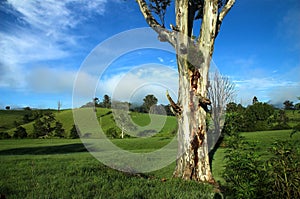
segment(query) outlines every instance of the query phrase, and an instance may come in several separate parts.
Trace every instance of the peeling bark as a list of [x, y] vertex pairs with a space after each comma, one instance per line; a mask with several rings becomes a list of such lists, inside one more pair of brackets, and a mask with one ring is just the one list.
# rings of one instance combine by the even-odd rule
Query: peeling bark
[[207, 98], [208, 78], [208, 72], [214, 48], [215, 39], [219, 31], [221, 23], [223, 19], [233, 5], [236, 0], [228, 0], [226, 4], [219, 13], [218, 8], [218, 0], [204, 0], [204, 4], [201, 7], [203, 14], [200, 34], [197, 40], [191, 39], [195, 14], [200, 5], [190, 3], [193, 1], [185, 0], [175, 0], [176, 26], [171, 25], [172, 30], [160, 30], [162, 27], [155, 19], [150, 12], [145, 1], [146, 0], [136, 0], [140, 7], [140, 9], [147, 22], [159, 35], [174, 46], [177, 56], [177, 61], [179, 76], [179, 82], [178, 101], [176, 104], [167, 92], [167, 96], [173, 110], [178, 119], [178, 151], [176, 167], [173, 176], [189, 180], [193, 180], [205, 182], [214, 182], [210, 168], [208, 151], [206, 119], [207, 106], [212, 102]]

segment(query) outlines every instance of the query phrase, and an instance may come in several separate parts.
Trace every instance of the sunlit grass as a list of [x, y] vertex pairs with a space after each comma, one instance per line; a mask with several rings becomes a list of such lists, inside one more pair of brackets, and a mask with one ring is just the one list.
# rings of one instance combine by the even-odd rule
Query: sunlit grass
[[[211, 185], [200, 184], [196, 182], [188, 182], [171, 178], [174, 167], [174, 163], [160, 170], [146, 174], [133, 175], [114, 170], [102, 164], [87, 152], [83, 150], [80, 140], [67, 140], [63, 139], [49, 140], [4, 140], [0, 141], [0, 156], [1, 160], [0, 171], [0, 193], [5, 195], [9, 198], [213, 198], [214, 194]], [[147, 141], [153, 144], [147, 147], [153, 149], [161, 146], [156, 143], [158, 138]], [[133, 145], [127, 140], [118, 140], [120, 145], [121, 141], [124, 148], [129, 148]], [[136, 148], [140, 148], [142, 143], [138, 143]]]

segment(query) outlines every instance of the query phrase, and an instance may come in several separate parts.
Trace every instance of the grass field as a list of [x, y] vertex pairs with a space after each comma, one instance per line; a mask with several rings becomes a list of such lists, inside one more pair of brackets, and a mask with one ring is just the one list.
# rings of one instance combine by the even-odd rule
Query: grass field
[[[0, 193], [4, 194], [9, 198], [213, 198], [214, 194], [213, 189], [210, 185], [205, 185], [192, 182], [187, 182], [177, 179], [172, 179], [172, 174], [176, 163], [174, 163], [160, 170], [145, 174], [135, 175], [128, 174], [113, 170], [102, 164], [87, 152], [79, 139], [74, 140], [70, 139], [31, 139], [15, 140], [0, 140]], [[149, 151], [157, 150], [170, 141], [170, 137], [164, 139], [157, 137], [152, 138], [116, 139], [112, 142], [126, 150]], [[273, 140], [280, 139], [288, 139], [290, 131], [274, 131], [243, 133], [247, 140], [252, 141], [257, 141], [261, 152], [266, 153]], [[224, 159], [224, 148], [220, 148], [214, 156], [213, 165], [213, 174], [217, 181], [224, 183], [221, 175], [225, 164]], [[295, 134], [294, 139], [300, 139], [300, 135]]]
[[[89, 153], [79, 139], [26, 139], [20, 140], [10, 139], [8, 140], [0, 140], [0, 194], [4, 194], [8, 198], [213, 198], [215, 194], [214, 189], [211, 185], [199, 184], [195, 182], [188, 182], [177, 179], [172, 179], [172, 173], [175, 167], [175, 162], [159, 170], [150, 173], [134, 175], [117, 171], [110, 168], [102, 164]], [[176, 128], [176, 117], [167, 117], [165, 125], [155, 136], [148, 138], [114, 139], [111, 141], [122, 149], [137, 153], [145, 153], [159, 149], [170, 142]], [[270, 155], [268, 151], [274, 141], [279, 140], [289, 139], [291, 130], [281, 130], [277, 131], [265, 131], [241, 133], [248, 141], [257, 143], [259, 153], [263, 155], [262, 158], [266, 158]], [[0, 112], [0, 130], [8, 132], [12, 135], [14, 131], [14, 121], [21, 121], [24, 115], [24, 111], [4, 110]], [[226, 148], [219, 148], [214, 156], [212, 167], [214, 178], [224, 186], [222, 175], [226, 163], [224, 159]], [[106, 131], [116, 125], [114, 121], [113, 115], [110, 109], [99, 108], [96, 113], [97, 119], [103, 130]], [[59, 112], [53, 111], [57, 120], [63, 123], [63, 127], [68, 134], [74, 123], [72, 110], [64, 110]], [[147, 126], [151, 121], [149, 115], [134, 112], [130, 114], [132, 121], [141, 126]], [[300, 114], [286, 111], [292, 125], [299, 123]], [[33, 130], [33, 122], [22, 125], [30, 135]], [[300, 139], [300, 133], [293, 135], [293, 139]]]
[[[123, 173], [109, 168], [99, 162], [86, 151], [80, 140], [52, 139], [46, 140], [32, 139], [26, 139], [22, 140], [0, 140], [0, 157], [1, 161], [0, 172], [0, 193], [4, 194], [9, 198], [213, 198], [214, 194], [213, 189], [210, 185], [199, 184], [195, 182], [184, 182], [178, 179], [171, 179], [172, 171], [175, 165], [173, 164], [158, 171], [146, 174], [134, 175]], [[157, 138], [147, 140], [152, 144], [152, 150], [160, 146], [157, 142]], [[132, 146], [128, 138], [117, 142], [123, 142], [123, 147]], [[139, 139], [135, 140], [139, 148], [145, 140]]]

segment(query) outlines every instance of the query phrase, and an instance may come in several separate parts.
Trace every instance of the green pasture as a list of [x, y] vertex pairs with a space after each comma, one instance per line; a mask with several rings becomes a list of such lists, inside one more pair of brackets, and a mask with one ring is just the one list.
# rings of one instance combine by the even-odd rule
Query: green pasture
[[[29, 139], [17, 140], [12, 139], [8, 140], [0, 140], [0, 193], [4, 194], [9, 198], [213, 198], [215, 193], [210, 185], [205, 185], [194, 182], [188, 182], [177, 179], [172, 179], [172, 173], [175, 166], [175, 162], [155, 172], [143, 174], [130, 174], [116, 171], [104, 165], [87, 152], [87, 151], [79, 139]], [[132, 151], [145, 152], [157, 150], [171, 141], [171, 138], [151, 137], [153, 138], [113, 139], [113, 143], [126, 150]], [[261, 153], [266, 153], [271, 144], [275, 140], [289, 139], [290, 133], [289, 129], [284, 131], [271, 131], [243, 133], [247, 140], [257, 142]], [[222, 174], [225, 163], [224, 158], [224, 148], [220, 148], [215, 154], [212, 167], [215, 179], [223, 184]], [[295, 134], [292, 139], [300, 139], [300, 134]]]
[[14, 121], [18, 121], [22, 120], [23, 117], [25, 113], [24, 111], [14, 110], [0, 110], [0, 132], [5, 131], [6, 131], [15, 127], [14, 122]]
[[[79, 139], [74, 140], [68, 139], [47, 139], [43, 140], [37, 139], [26, 139], [22, 140], [0, 140], [0, 193], [5, 195], [8, 198], [213, 198], [215, 194], [211, 185], [201, 184], [194, 182], [187, 182], [177, 179], [171, 179], [174, 163], [167, 167], [155, 172], [143, 174], [132, 174], [120, 172], [112, 169], [102, 164], [87, 152]], [[155, 150], [164, 143], [157, 144], [158, 138], [148, 138], [148, 149]], [[132, 147], [132, 143], [130, 139], [117, 140], [122, 147], [130, 149]], [[144, 139], [136, 138], [137, 148], [141, 148], [145, 141]]]

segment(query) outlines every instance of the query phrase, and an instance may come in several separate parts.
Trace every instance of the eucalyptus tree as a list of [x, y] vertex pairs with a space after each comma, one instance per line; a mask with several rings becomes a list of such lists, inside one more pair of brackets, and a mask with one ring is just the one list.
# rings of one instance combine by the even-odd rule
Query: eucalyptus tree
[[[172, 2], [169, 0], [136, 0], [139, 6], [140, 10], [149, 26], [158, 34], [158, 39], [163, 42], [168, 42], [173, 46], [176, 52], [179, 80], [178, 100], [176, 104], [167, 92], [167, 96], [174, 112], [178, 119], [178, 154], [176, 167], [174, 173], [174, 177], [199, 181], [215, 182], [214, 181], [210, 168], [208, 152], [206, 118], [207, 105], [211, 103], [207, 97], [208, 77], [208, 73], [213, 52], [215, 40], [220, 30], [221, 25], [224, 18], [235, 3], [235, 0], [175, 0], [175, 20], [176, 24], [170, 24], [170, 28], [165, 28], [165, 17], [167, 9]], [[200, 27], [196, 27], [194, 22], [200, 19]], [[200, 33], [194, 36], [198, 32]]]

